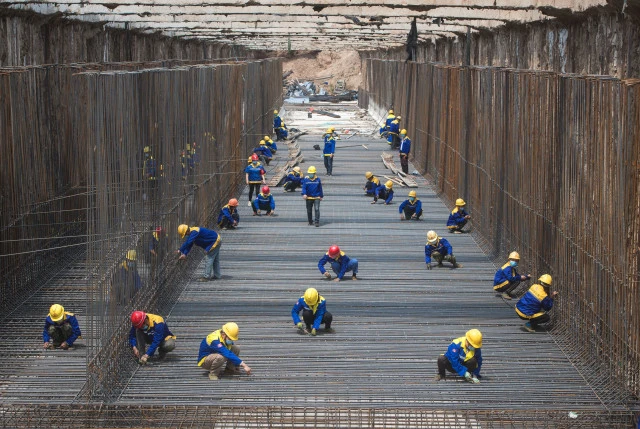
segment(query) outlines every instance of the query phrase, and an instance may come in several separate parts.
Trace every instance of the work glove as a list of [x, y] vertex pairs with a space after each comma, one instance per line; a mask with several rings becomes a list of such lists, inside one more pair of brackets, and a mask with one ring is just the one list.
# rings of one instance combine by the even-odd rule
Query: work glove
[[331, 278], [331, 274], [328, 272], [326, 272], [322, 275], [325, 275], [323, 276], [329, 279]]
[[311, 331], [311, 335], [314, 336], [316, 336], [317, 332], [315, 328], [314, 327]]
[[426, 268], [427, 270], [431, 270], [432, 268], [431, 264], [426, 264]]
[[475, 376], [474, 375], [471, 379], [471, 382], [474, 384], [478, 384], [480, 383], [479, 379]]
[[304, 329], [304, 326], [302, 322], [298, 322], [296, 326], [297, 326], [297, 328], [301, 330]]
[[472, 375], [467, 371], [466, 373], [465, 371], [464, 377], [466, 381], [471, 381], [472, 377]]
[[144, 355], [140, 358], [139, 363], [143, 365], [147, 364], [147, 361], [149, 356], [145, 354], [146, 355]]
[[67, 342], [63, 342], [60, 346], [61, 349], [66, 350], [70, 347], [69, 346]]

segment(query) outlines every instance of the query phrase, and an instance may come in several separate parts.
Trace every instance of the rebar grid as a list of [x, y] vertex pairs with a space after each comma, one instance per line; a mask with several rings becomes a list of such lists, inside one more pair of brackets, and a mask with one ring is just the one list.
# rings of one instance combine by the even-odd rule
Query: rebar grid
[[606, 406], [614, 408], [628, 404], [628, 394], [640, 395], [640, 323], [637, 249], [640, 231], [639, 180], [637, 170], [640, 154], [640, 82], [636, 80], [621, 81], [607, 76], [583, 76], [483, 67], [467, 67], [368, 60], [366, 80], [367, 105], [372, 112], [380, 113], [392, 106], [403, 116], [413, 144], [413, 162], [433, 178], [437, 192], [450, 202], [461, 196], [467, 201], [472, 212], [475, 237], [497, 265], [503, 264], [510, 250], [518, 250], [522, 257], [520, 272], [531, 272], [535, 278], [549, 272], [560, 295], [553, 309], [553, 333], [560, 347], [583, 375]]

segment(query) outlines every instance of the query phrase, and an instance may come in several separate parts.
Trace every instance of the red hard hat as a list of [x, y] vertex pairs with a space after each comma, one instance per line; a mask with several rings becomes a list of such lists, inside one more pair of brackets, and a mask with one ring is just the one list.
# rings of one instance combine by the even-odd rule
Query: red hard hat
[[259, 158], [257, 154], [253, 153], [251, 156], [251, 160], [254, 161], [260, 160], [259, 159]]
[[158, 233], [162, 233], [163, 232], [163, 228], [159, 226], [155, 228], [154, 231], [154, 232]]
[[144, 323], [146, 318], [146, 314], [142, 311], [134, 311], [131, 315], [130, 320], [131, 318], [132, 325], [136, 328], [140, 328], [142, 327]]
[[269, 194], [270, 192], [270, 188], [267, 186], [263, 186], [261, 189], [263, 194]]
[[340, 248], [336, 245], [332, 245], [329, 249], [328, 253], [331, 258], [332, 256], [332, 258], [336, 256], [340, 253]]

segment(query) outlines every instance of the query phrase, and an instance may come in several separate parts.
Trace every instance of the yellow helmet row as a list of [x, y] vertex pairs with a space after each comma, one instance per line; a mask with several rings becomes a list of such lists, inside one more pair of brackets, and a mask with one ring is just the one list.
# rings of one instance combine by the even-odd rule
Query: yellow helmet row
[[64, 317], [64, 309], [62, 305], [56, 304], [54, 304], [50, 307], [49, 316], [53, 322], [57, 322], [63, 319]]
[[260, 140], [259, 145], [266, 145], [266, 144], [265, 140]]
[[136, 250], [128, 250], [126, 254], [126, 259], [130, 261], [136, 261], [137, 259], [137, 254]]
[[401, 135], [405, 135], [407, 134], [407, 130], [406, 129], [402, 129], [400, 132]]
[[180, 236], [181, 239], [184, 238], [184, 237], [189, 229], [188, 225], [184, 224], [182, 224], [178, 226], [178, 232]]
[[468, 331], [467, 331], [465, 336], [467, 341], [475, 348], [478, 349], [482, 347], [482, 333], [477, 329], [472, 329]]
[[278, 110], [274, 110], [274, 114], [278, 114]]
[[393, 186], [393, 182], [390, 180], [385, 183], [385, 187], [391, 189]]
[[239, 330], [239, 328], [237, 324], [233, 322], [228, 322], [222, 326], [222, 330], [231, 340], [236, 341], [238, 340]]
[[518, 252], [514, 251], [509, 254], [508, 259], [519, 260], [520, 260], [520, 256]]
[[552, 284], [552, 277], [548, 274], [543, 274], [538, 280], [545, 286], [551, 286]]
[[417, 195], [416, 191], [413, 191], [413, 190], [409, 192], [408, 196], [411, 197], [416, 198], [417, 196]]
[[300, 172], [300, 168], [299, 166], [295, 166], [293, 169], [293, 171], [297, 172], [298, 173]]
[[458, 198], [455, 203], [457, 207], [458, 206], [465, 206], [466, 204], [466, 203], [462, 198]]
[[373, 173], [369, 171], [368, 170], [365, 174], [365, 176], [367, 179], [371, 179], [369, 178], [373, 177]]
[[317, 171], [315, 166], [310, 166], [307, 171], [308, 174], [315, 174], [316, 172]]
[[314, 288], [308, 288], [305, 292], [303, 297], [306, 304], [309, 305], [314, 305], [318, 303], [319, 297], [318, 291]]
[[427, 234], [427, 239], [428, 243], [433, 244], [438, 240], [438, 236], [436, 232], [432, 230], [429, 230]]

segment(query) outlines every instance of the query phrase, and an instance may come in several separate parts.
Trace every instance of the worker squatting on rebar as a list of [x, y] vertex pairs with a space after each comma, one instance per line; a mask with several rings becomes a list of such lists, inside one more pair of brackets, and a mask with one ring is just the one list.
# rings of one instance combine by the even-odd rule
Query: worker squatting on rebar
[[558, 291], [551, 292], [552, 278], [549, 274], [543, 274], [538, 280], [541, 284], [534, 284], [529, 289], [520, 299], [517, 303], [515, 307], [516, 314], [522, 319], [527, 321], [524, 325], [524, 329], [529, 332], [535, 332], [538, 325], [546, 323], [550, 321], [550, 316], [546, 313], [552, 309], [554, 302], [554, 298], [558, 295]]
[[270, 136], [266, 135], [265, 134], [264, 139], [266, 145], [272, 153], [274, 156], [278, 150], [276, 142], [273, 141]]
[[215, 331], [206, 336], [201, 342], [198, 357], [198, 365], [209, 372], [209, 379], [213, 381], [218, 380], [223, 371], [227, 375], [233, 375], [241, 373], [238, 367], [243, 368], [247, 375], [251, 375], [251, 368], [239, 358], [240, 353], [240, 349], [234, 342], [238, 340], [239, 334], [239, 327], [235, 322], [230, 322], [223, 325], [221, 329]]
[[438, 370], [437, 381], [446, 379], [446, 371], [459, 374], [458, 375], [466, 380], [475, 384], [479, 383], [481, 366], [482, 366], [482, 355], [481, 351], [482, 343], [482, 333], [477, 329], [471, 329], [462, 337], [453, 340], [449, 346], [447, 351], [444, 355], [440, 355], [437, 361]]
[[238, 200], [235, 198], [231, 198], [227, 205], [223, 206], [220, 211], [218, 216], [217, 221], [219, 227], [224, 230], [232, 230], [238, 227], [239, 221], [239, 214], [237, 208], [239, 204]]
[[274, 132], [276, 135], [276, 141], [282, 141], [287, 139], [288, 135], [288, 131], [286, 126], [283, 120], [278, 115], [278, 111], [274, 109], [274, 119], [273, 124]]
[[432, 256], [439, 267], [443, 266], [443, 261], [451, 262], [453, 268], [462, 268], [461, 264], [457, 263], [456, 259], [453, 253], [452, 247], [447, 240], [439, 236], [435, 231], [432, 230], [427, 232], [427, 242], [425, 246], [425, 262], [428, 270], [432, 270], [431, 261]]
[[253, 149], [253, 153], [257, 155], [262, 163], [268, 166], [273, 158], [273, 154], [267, 146], [265, 140], [260, 140], [259, 146]]
[[219, 259], [219, 253], [221, 245], [221, 237], [215, 231], [201, 227], [189, 227], [185, 224], [178, 225], [178, 233], [181, 239], [187, 236], [186, 240], [182, 245], [179, 251], [176, 252], [180, 254], [179, 260], [184, 260], [187, 256], [194, 244], [204, 249], [206, 258], [203, 276], [197, 281], [207, 281], [219, 279], [221, 278]]
[[324, 197], [321, 180], [317, 175], [317, 171], [315, 166], [310, 166], [307, 171], [308, 175], [303, 179], [301, 193], [302, 197], [306, 202], [307, 215], [309, 226], [314, 225], [313, 212], [315, 208], [315, 226], [319, 228], [320, 210], [320, 203]]
[[408, 199], [401, 203], [399, 207], [400, 221], [408, 220], [419, 220], [423, 213], [421, 200], [417, 199], [417, 195], [416, 191], [411, 190], [408, 194]]
[[381, 138], [383, 137], [387, 137], [387, 134], [389, 130], [391, 123], [395, 118], [394, 112], [391, 108], [388, 112], [388, 115], [383, 126], [380, 129], [380, 134]]
[[380, 186], [380, 180], [369, 171], [365, 172], [365, 177], [367, 180], [364, 187], [363, 188], [365, 191], [365, 196], [375, 196], [376, 189]]
[[270, 192], [270, 188], [266, 185], [262, 186], [261, 191], [256, 197], [253, 203], [253, 216], [260, 216], [262, 210], [266, 211], [266, 215], [270, 216], [275, 215], [275, 201], [272, 194]]
[[332, 175], [333, 164], [336, 146], [336, 139], [334, 133], [335, 129], [331, 126], [323, 136], [324, 140], [323, 155], [324, 160], [324, 164], [326, 171], [327, 177]]
[[339, 282], [347, 272], [352, 272], [352, 280], [357, 280], [358, 262], [356, 258], [350, 258], [336, 245], [332, 245], [324, 256], [318, 261], [318, 269], [325, 278], [331, 279], [331, 275], [325, 270], [324, 265], [330, 262], [333, 272], [337, 275], [334, 281]]
[[[317, 335], [317, 331], [320, 329], [320, 325], [324, 323], [326, 332], [332, 333], [335, 331], [331, 328], [332, 320], [332, 314], [326, 310], [326, 301], [324, 297], [319, 295], [318, 291], [314, 288], [308, 288], [305, 292], [303, 296], [298, 299], [291, 310], [291, 314], [294, 324], [297, 328], [305, 333], [313, 336]], [[302, 321], [299, 316], [300, 312], [302, 312]]]
[[137, 310], [131, 313], [130, 319], [132, 324], [129, 334], [129, 343], [132, 348], [134, 356], [139, 359], [139, 364], [146, 364], [149, 358], [153, 356], [157, 350], [159, 359], [163, 359], [167, 353], [173, 351], [176, 345], [175, 341], [176, 337], [172, 334], [163, 318], [160, 316]]
[[450, 233], [455, 233], [457, 234], [464, 233], [463, 229], [466, 224], [471, 217], [465, 209], [467, 203], [461, 198], [456, 199], [456, 207], [452, 211], [447, 221], [447, 227]]
[[300, 167], [296, 166], [288, 173], [284, 180], [283, 189], [287, 192], [293, 192], [299, 187], [301, 187], [304, 177], [300, 170]]
[[113, 274], [111, 280], [111, 290], [109, 299], [114, 304], [121, 305], [125, 305], [131, 302], [135, 296], [142, 287], [142, 281], [137, 268], [137, 251], [133, 249], [127, 251], [122, 261], [119, 265], [117, 270]]
[[63, 306], [58, 304], [53, 304], [45, 320], [43, 334], [43, 349], [56, 348], [67, 350], [71, 348], [77, 339], [81, 337], [81, 332], [78, 321], [73, 313], [65, 312]]
[[406, 129], [402, 129], [400, 133], [399, 156], [401, 166], [402, 170], [405, 174], [408, 174], [408, 160], [411, 148], [411, 140], [407, 137], [407, 133]]
[[259, 192], [259, 188], [261, 184], [266, 185], [265, 171], [262, 165], [259, 161], [258, 154], [257, 156], [255, 153], [250, 156], [250, 162], [245, 169], [245, 179], [246, 183], [249, 187], [249, 197], [248, 206], [251, 207], [252, 205], [252, 198], [255, 190], [256, 196]]
[[376, 204], [379, 198], [383, 199], [385, 205], [389, 205], [392, 200], [394, 195], [393, 186], [393, 182], [390, 180], [383, 185], [377, 187], [375, 191], [374, 198], [371, 204]]
[[519, 286], [520, 282], [530, 279], [531, 275], [530, 274], [524, 275], [520, 275], [515, 268], [518, 266], [520, 260], [520, 256], [518, 252], [514, 251], [508, 255], [508, 261], [501, 268], [496, 271], [494, 278], [494, 284], [493, 289], [500, 294], [504, 299], [511, 300], [513, 296], [511, 293]]

